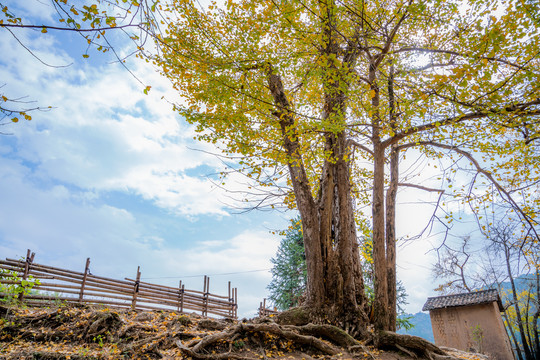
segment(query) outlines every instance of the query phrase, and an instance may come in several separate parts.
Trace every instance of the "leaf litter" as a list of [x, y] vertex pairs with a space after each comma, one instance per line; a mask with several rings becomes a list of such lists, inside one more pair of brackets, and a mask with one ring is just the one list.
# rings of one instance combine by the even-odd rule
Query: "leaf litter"
[[[329, 359], [378, 359], [385, 360], [414, 359], [416, 354], [397, 351], [382, 351], [366, 345], [347, 346], [332, 339], [311, 335], [297, 327], [278, 326], [271, 318], [258, 318], [250, 320], [211, 319], [195, 314], [181, 314], [169, 311], [135, 311], [83, 305], [65, 305], [46, 308], [0, 307], [0, 359], [12, 360], [19, 359], [83, 360], [98, 359], [289, 359], [297, 360]], [[456, 359], [479, 360], [488, 358], [481, 355], [455, 351], [448, 351]]]

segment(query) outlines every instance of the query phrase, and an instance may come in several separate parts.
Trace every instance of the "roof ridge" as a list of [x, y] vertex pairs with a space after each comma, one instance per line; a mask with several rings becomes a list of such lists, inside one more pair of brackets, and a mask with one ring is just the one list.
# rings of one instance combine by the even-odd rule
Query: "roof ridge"
[[436, 309], [452, 307], [477, 305], [492, 302], [497, 302], [501, 311], [503, 308], [501, 300], [497, 288], [492, 289], [480, 290], [472, 292], [439, 296], [435, 297], [430, 297], [429, 296], [421, 311], [426, 311]]

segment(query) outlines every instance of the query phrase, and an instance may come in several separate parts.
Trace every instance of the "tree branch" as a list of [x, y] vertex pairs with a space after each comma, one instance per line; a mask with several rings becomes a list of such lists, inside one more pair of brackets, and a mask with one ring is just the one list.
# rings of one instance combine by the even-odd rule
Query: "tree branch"
[[[434, 53], [438, 53], [457, 56], [465, 58], [470, 58], [474, 56], [461, 53], [456, 51], [439, 49], [433, 49], [418, 47], [405, 47], [397, 50], [393, 53], [408, 52], [421, 52]], [[504, 59], [497, 58], [493, 57], [483, 56], [478, 56], [477, 59], [486, 59], [486, 60], [499, 62], [522, 70], [525, 68], [517, 64]]]
[[445, 119], [413, 127], [396, 134], [393, 137], [389, 138], [381, 143], [383, 147], [387, 147], [410, 135], [421, 132], [452, 124], [456, 124], [468, 120], [483, 118], [492, 115], [496, 115], [505, 113], [508, 114], [516, 114], [520, 116], [528, 116], [540, 114], [540, 110], [525, 111], [530, 107], [536, 105], [540, 105], [540, 98], [525, 103], [515, 104], [510, 104], [503, 108], [495, 109], [484, 109], [454, 117], [449, 117]]
[[350, 139], [347, 140], [348, 145], [352, 145], [357, 148], [362, 150], [368, 153], [372, 156], [374, 156], [374, 154], [372, 150], [363, 145], [362, 145], [354, 140]]
[[398, 183], [398, 186], [409, 187], [418, 189], [430, 192], [438, 192], [442, 194], [444, 194], [445, 190], [426, 187], [420, 185], [407, 183]]
[[482, 168], [476, 159], [472, 155], [472, 154], [456, 146], [450, 145], [429, 141], [421, 141], [423, 142], [412, 143], [400, 146], [399, 149], [416, 146], [431, 146], [454, 151], [468, 159], [474, 166], [478, 172], [485, 176], [496, 188], [501, 195], [522, 217], [527, 223], [538, 238], [538, 235], [535, 228], [536, 223], [533, 224], [533, 219], [523, 211], [523, 210], [515, 201], [510, 193], [504, 189], [504, 187], [494, 178], [490, 172]]

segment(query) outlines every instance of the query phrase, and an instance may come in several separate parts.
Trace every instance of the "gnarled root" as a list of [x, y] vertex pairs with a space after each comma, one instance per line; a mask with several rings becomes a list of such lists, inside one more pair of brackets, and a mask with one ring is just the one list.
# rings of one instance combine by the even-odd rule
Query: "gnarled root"
[[414, 358], [424, 358], [436, 360], [455, 360], [456, 358], [448, 354], [440, 348], [428, 341], [416, 336], [395, 333], [387, 331], [379, 331], [373, 338], [375, 347], [382, 349], [396, 349], [405, 353]]
[[[343, 351], [339, 347], [331, 344], [311, 335], [305, 334], [315, 334], [319, 335], [324, 334], [328, 338], [335, 341], [339, 345], [346, 345], [359, 344], [356, 341], [341, 330], [329, 325], [314, 325], [310, 324], [305, 326], [281, 326], [275, 323], [263, 323], [255, 324], [249, 323], [245, 324], [241, 323], [225, 331], [207, 336], [196, 343], [184, 344], [180, 341], [176, 342], [177, 346], [188, 355], [197, 359], [249, 359], [256, 358], [231, 352], [216, 354], [204, 354], [206, 348], [221, 342], [227, 342], [242, 335], [265, 334], [272, 335], [284, 340], [290, 341], [296, 344], [311, 348], [320, 353], [326, 355], [335, 355]], [[233, 348], [229, 345], [229, 349]]]

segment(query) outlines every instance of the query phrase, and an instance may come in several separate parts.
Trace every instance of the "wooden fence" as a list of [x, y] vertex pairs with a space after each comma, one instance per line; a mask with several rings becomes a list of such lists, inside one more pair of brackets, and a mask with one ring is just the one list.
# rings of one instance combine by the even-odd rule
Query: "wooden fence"
[[263, 302], [260, 302], [260, 306], [258, 312], [258, 316], [261, 317], [273, 315], [276, 315], [280, 313], [275, 307], [272, 309], [266, 307], [266, 297], [265, 299], [264, 297]]
[[[90, 258], [86, 260], [84, 273], [34, 263], [34, 254], [29, 249], [25, 260], [5, 259], [0, 262], [0, 283], [8, 285], [20, 285], [27, 281], [35, 282], [30, 294], [19, 294], [19, 300], [31, 306], [47, 306], [54, 302], [78, 303], [104, 305], [112, 307], [139, 310], [169, 310], [184, 313], [188, 311], [201, 312], [202, 316], [215, 315], [228, 318], [237, 318], [237, 288], [230, 288], [232, 283], [228, 282], [228, 297], [209, 293], [209, 277], [204, 277], [203, 291], [187, 290], [180, 280], [178, 288], [154, 284], [141, 281], [140, 267], [138, 267], [135, 279], [118, 280], [94, 275], [89, 272]], [[0, 292], [0, 296], [5, 298], [9, 294]]]

